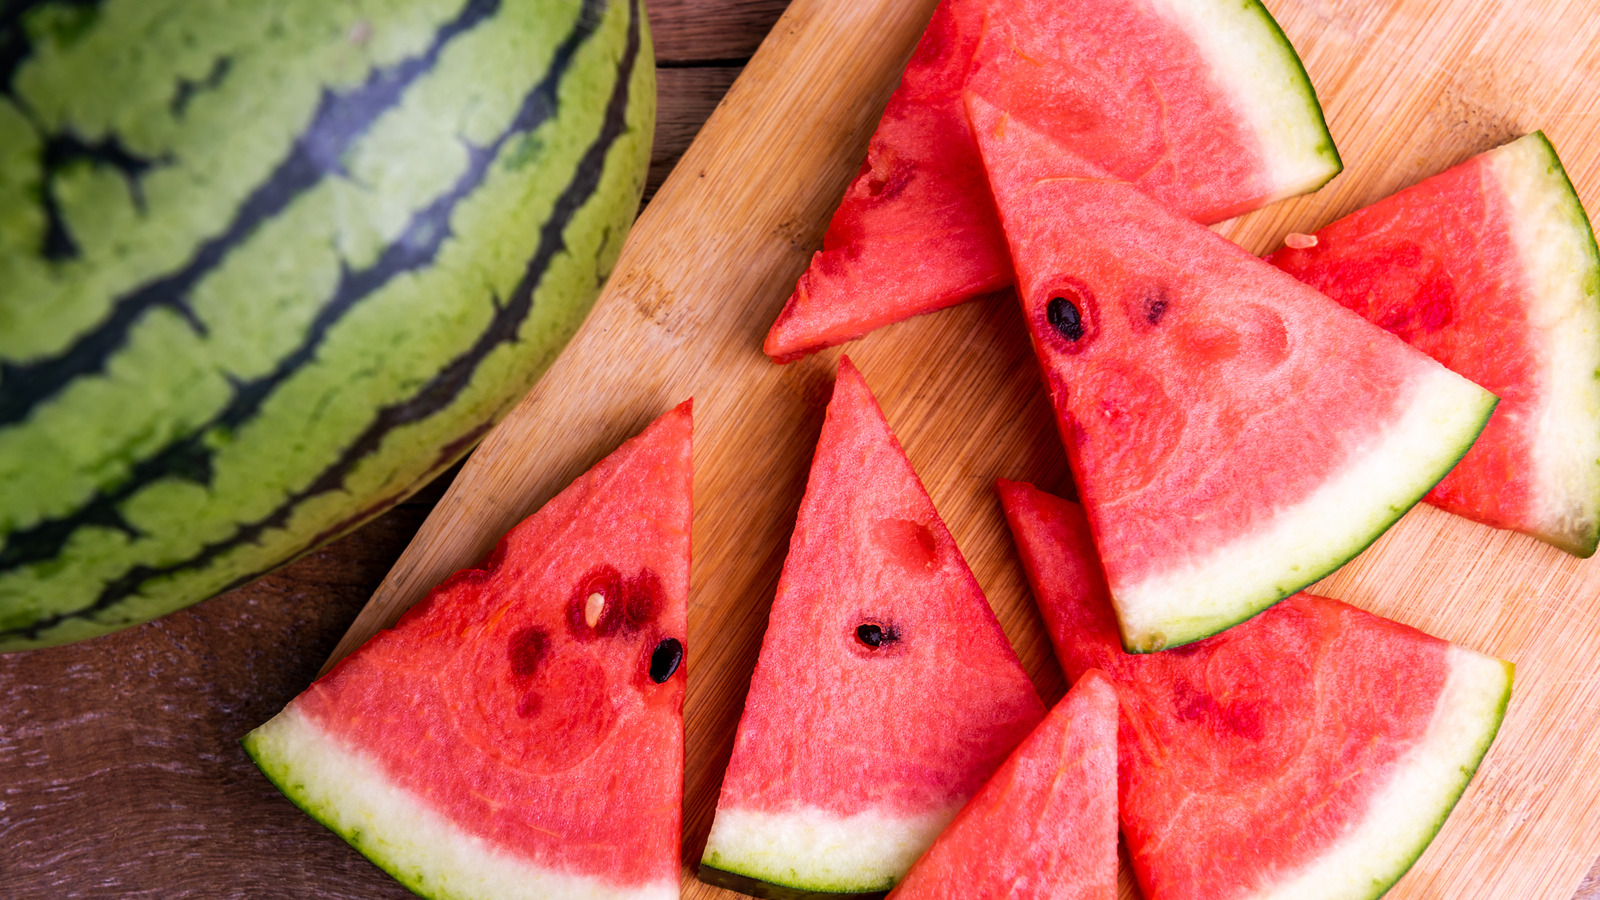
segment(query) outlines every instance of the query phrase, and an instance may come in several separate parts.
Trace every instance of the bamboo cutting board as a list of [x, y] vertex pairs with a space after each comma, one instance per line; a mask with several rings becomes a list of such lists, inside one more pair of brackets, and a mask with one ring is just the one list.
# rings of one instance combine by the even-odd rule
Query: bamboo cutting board
[[[795, 0], [639, 221], [597, 309], [564, 355], [516, 410], [480, 446], [334, 654], [342, 657], [454, 570], [478, 560], [503, 532], [662, 411], [691, 395], [696, 399], [696, 507], [689, 637], [684, 895], [719, 896], [693, 879], [829, 393], [838, 350], [780, 368], [760, 354], [761, 340], [814, 248], [933, 4], [930, 0]], [[1484, 765], [1430, 849], [1389, 896], [1412, 898], [1570, 898], [1600, 851], [1600, 560], [1581, 562], [1541, 544], [1420, 506], [1359, 558], [1323, 582], [1319, 590], [1517, 664], [1516, 686], [1504, 726]], [[1318, 89], [1347, 170], [1322, 191], [1227, 223], [1220, 230], [1256, 253], [1270, 250], [1290, 231], [1308, 231], [1504, 140], [1541, 127], [1556, 144], [1587, 206], [1600, 211], [1600, 120], [1584, 106], [1600, 93], [1600, 9], [1552, 0], [1489, 4], [1467, 0], [1268, 0]], [[845, 348], [861, 368], [1046, 701], [1064, 690], [990, 485], [999, 475], [1066, 492], [1069, 477], [1015, 304], [997, 297], [890, 327]]]

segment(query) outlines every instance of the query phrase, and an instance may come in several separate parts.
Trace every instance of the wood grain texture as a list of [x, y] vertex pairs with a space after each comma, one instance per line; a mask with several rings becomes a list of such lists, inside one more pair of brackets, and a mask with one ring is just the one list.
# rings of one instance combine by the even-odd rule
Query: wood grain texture
[[742, 70], [742, 66], [700, 68], [661, 68], [657, 73], [659, 103], [657, 125], [643, 201], [648, 204], [694, 139], [701, 127]]
[[64, 898], [238, 900], [265, 897], [347, 900], [411, 897], [409, 892], [291, 804], [255, 769], [237, 741], [300, 692], [434, 503], [443, 485], [401, 505], [357, 533], [239, 590], [137, 628], [70, 646], [0, 656], [0, 858], [0, 896], [9, 900], [60, 900]]
[[[285, 799], [256, 772], [235, 742], [304, 688], [440, 496], [449, 478], [354, 534], [245, 588], [148, 625], [69, 647], [0, 657], [0, 897], [15, 900], [71, 898], [397, 898], [411, 895]], [[825, 403], [837, 354], [779, 369], [759, 360], [759, 342], [789, 287], [781, 278], [748, 276], [741, 289], [626, 303], [686, 359], [661, 366], [659, 357], [608, 356], [618, 370], [594, 388], [587, 416], [546, 420], [545, 429], [585, 431], [570, 459], [545, 450], [527, 462], [554, 470], [526, 498], [505, 501], [529, 510], [688, 389], [698, 396], [696, 553], [691, 618], [685, 897], [733, 897], [692, 879]], [[1328, 591], [1519, 662], [1513, 717], [1463, 806], [1490, 836], [1452, 824], [1394, 897], [1450, 897], [1478, 872], [1490, 881], [1460, 896], [1565, 898], [1595, 855], [1591, 733], [1595, 731], [1595, 563], [1578, 563], [1540, 545], [1420, 509], [1355, 565], [1330, 579]], [[1542, 126], [1557, 144], [1591, 210], [1600, 199], [1600, 163], [1587, 99], [1595, 95], [1592, 9], [1584, 4], [1468, 5], [1267, 0], [1310, 66], [1349, 170], [1321, 192], [1233, 222], [1223, 230], [1261, 251], [1289, 230], [1308, 230], [1521, 131]], [[1046, 700], [1064, 691], [988, 482], [1002, 473], [1066, 491], [1067, 473], [1013, 305], [992, 299], [892, 327], [846, 348], [867, 376]], [[650, 0], [661, 82], [661, 123], [651, 169], [661, 177], [738, 68], [680, 66], [750, 53], [785, 4], [780, 0]], [[770, 250], [755, 262], [800, 271], [863, 147], [872, 122], [842, 131], [854, 145], [838, 172], [813, 174], [812, 192], [777, 221], [792, 257]], [[733, 309], [742, 332], [726, 347], [703, 347], [699, 323]], [[738, 181], [726, 177], [695, 201], [714, 208]], [[703, 240], [667, 229], [676, 249], [688, 256]], [[723, 389], [718, 379], [742, 372], [770, 379]], [[1578, 886], [1580, 900], [1600, 900], [1600, 877]], [[1536, 874], [1508, 885], [1497, 866]], [[683, 371], [705, 358], [718, 366], [700, 377]], [[1527, 845], [1532, 834], [1558, 835], [1557, 846]], [[769, 457], [736, 463], [711, 456]]]
[[[473, 457], [339, 650], [355, 645], [455, 569], [481, 556], [498, 535], [659, 411], [692, 393], [697, 396], [696, 564], [691, 602], [684, 893], [692, 898], [720, 894], [690, 876], [703, 844], [838, 351], [777, 368], [759, 356], [760, 339], [817, 242], [839, 190], [858, 165], [865, 130], [893, 79], [858, 67], [862, 4], [819, 1], [793, 5], [640, 222], [601, 306], [555, 369]], [[1593, 815], [1600, 706], [1592, 662], [1600, 648], [1600, 563], [1582, 563], [1529, 539], [1496, 532], [1424, 507], [1410, 514], [1373, 548], [1322, 585], [1323, 591], [1519, 664], [1516, 692], [1497, 745], [1436, 841], [1391, 897], [1572, 897], [1600, 849], [1600, 816]], [[1322, 192], [1223, 225], [1220, 230], [1257, 253], [1270, 249], [1290, 230], [1305, 231], [1524, 131], [1542, 126], [1562, 150], [1587, 200], [1600, 185], [1591, 118], [1581, 110], [1595, 88], [1594, 23], [1583, 6], [1305, 0], [1272, 4], [1317, 85], [1349, 170]], [[1023, 584], [990, 485], [1001, 474], [1061, 491], [1068, 480], [1018, 317], [1003, 297], [887, 328], [849, 347], [1047, 700], [1060, 696], [1061, 682]], [[873, 17], [872, 36], [899, 52], [915, 34], [914, 16], [891, 25]]]
[[786, 7], [789, 0], [722, 0], [713, 4], [703, 0], [648, 0], [647, 8], [650, 15], [658, 65], [665, 67], [700, 66], [710, 63], [741, 62], [750, 58]]

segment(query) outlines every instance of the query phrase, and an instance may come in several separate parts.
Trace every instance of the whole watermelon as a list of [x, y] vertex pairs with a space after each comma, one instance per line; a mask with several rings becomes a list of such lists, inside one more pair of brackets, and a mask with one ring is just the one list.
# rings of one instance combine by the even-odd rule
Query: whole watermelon
[[582, 321], [616, 258], [639, 201], [655, 124], [654, 66], [642, 0], [53, 0], [6, 4], [0, 16], [0, 650], [61, 644], [145, 621], [242, 583], [371, 519], [452, 464], [528, 390]]

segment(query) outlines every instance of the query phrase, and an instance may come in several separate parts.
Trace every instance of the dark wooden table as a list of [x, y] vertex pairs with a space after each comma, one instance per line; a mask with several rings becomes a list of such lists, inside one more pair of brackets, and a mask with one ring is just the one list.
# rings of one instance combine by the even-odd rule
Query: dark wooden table
[[[288, 802], [257, 772], [237, 743], [240, 736], [271, 716], [308, 683], [448, 484], [449, 473], [409, 501], [344, 539], [246, 587], [142, 627], [67, 647], [0, 657], [0, 898], [350, 898], [410, 897], [410, 893]], [[659, 185], [785, 6], [787, 0], [649, 0], [658, 64], [660, 114], [648, 191]], [[1600, 869], [1586, 879], [1577, 897], [1600, 899]]]

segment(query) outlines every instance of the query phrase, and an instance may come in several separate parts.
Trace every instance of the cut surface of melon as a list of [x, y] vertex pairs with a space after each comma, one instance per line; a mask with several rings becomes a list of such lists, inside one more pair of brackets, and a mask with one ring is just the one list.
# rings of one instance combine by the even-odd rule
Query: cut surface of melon
[[888, 890], [964, 803], [1043, 717], [1045, 710], [975, 580], [858, 370], [843, 356], [772, 606], [702, 860], [701, 879], [767, 897], [797, 897], [815, 893], [868, 893]]
[[870, 142], [862, 170], [846, 190], [818, 250], [765, 339], [764, 352], [780, 363], [860, 336], [878, 327], [1004, 289], [1014, 279], [966, 120], [960, 92], [968, 79], [1014, 86], [1019, 114], [1047, 132], [1073, 138], [1075, 147], [1183, 216], [1211, 223], [1320, 186], [1343, 167], [1310, 84], [1292, 46], [1260, 2], [1232, 0], [947, 0], [939, 5]]
[[1387, 783], [1373, 792], [1367, 813], [1357, 824], [1320, 853], [1315, 861], [1248, 895], [1266, 900], [1343, 900], [1379, 897], [1418, 860], [1466, 787], [1497, 732], [1508, 704], [1514, 669], [1511, 664], [1452, 644], [1448, 650], [1448, 676], [1427, 732], [1397, 766]]
[[1323, 227], [1312, 240], [1271, 253], [1268, 260], [1502, 398], [1478, 442], [1426, 498], [1430, 503], [1488, 525], [1520, 531], [1584, 558], [1600, 544], [1600, 259], [1588, 219], [1548, 139], [1536, 132], [1488, 151]]
[[510, 900], [670, 900], [679, 896], [676, 880], [636, 886], [610, 885], [598, 879], [536, 866], [497, 850], [477, 836], [461, 831], [412, 794], [385, 777], [380, 764], [321, 729], [292, 705], [246, 737], [243, 744], [263, 773], [301, 808], [417, 894], [440, 900], [495, 897]]
[[1263, 525], [1204, 556], [1120, 585], [1114, 595], [1124, 646], [1148, 651], [1181, 645], [1218, 632], [1287, 597], [1351, 559], [1423, 497], [1431, 483], [1417, 472], [1446, 473], [1477, 435], [1492, 408], [1481, 389], [1441, 367], [1420, 370], [1403, 411], [1309, 495], [1276, 511]]
[[608, 455], [505, 535], [478, 567], [458, 571], [291, 701], [279, 715], [244, 738], [245, 747], [269, 779], [291, 799], [413, 890], [432, 898], [578, 898], [596, 900], [676, 896], [680, 861], [684, 753], [682, 713], [692, 515], [692, 419], [687, 400]]
[[1092, 525], [1128, 650], [1143, 653], [1194, 641], [1238, 623], [1329, 573], [1373, 541], [1442, 478], [1467, 450], [1494, 408], [1495, 396], [1201, 225], [1172, 215], [1127, 183], [1110, 176], [975, 93], [967, 94], [969, 111], [1017, 270], [1020, 300], [1078, 487]]
[[1119, 746], [1121, 824], [1141, 893], [1150, 900], [1370, 900], [1384, 893], [1421, 855], [1462, 795], [1499, 730], [1509, 702], [1514, 666], [1331, 599], [1300, 593], [1249, 621], [1188, 647], [1141, 655], [1123, 653], [1082, 508], [1024, 484], [1003, 481], [997, 486], [1028, 577], [1063, 668], [1071, 679], [1100, 668], [1116, 683], [1122, 712]]

